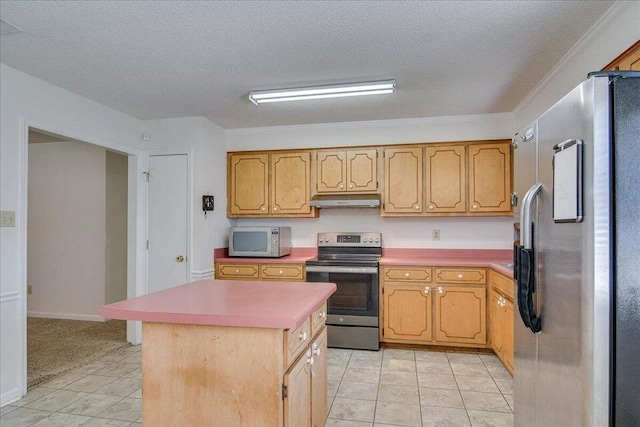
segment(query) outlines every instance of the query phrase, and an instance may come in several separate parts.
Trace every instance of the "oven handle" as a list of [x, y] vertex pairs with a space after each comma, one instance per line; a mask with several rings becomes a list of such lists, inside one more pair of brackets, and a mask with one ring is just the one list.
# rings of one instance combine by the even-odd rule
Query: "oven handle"
[[356, 267], [334, 266], [306, 266], [306, 272], [329, 273], [355, 273], [374, 274], [378, 274], [378, 268], [374, 267]]

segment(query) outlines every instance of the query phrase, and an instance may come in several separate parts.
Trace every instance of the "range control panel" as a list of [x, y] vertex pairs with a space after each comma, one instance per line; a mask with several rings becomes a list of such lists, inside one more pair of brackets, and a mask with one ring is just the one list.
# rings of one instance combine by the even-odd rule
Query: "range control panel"
[[382, 240], [381, 233], [374, 233], [370, 232], [362, 233], [356, 233], [350, 232], [348, 233], [318, 233], [317, 243], [318, 247], [332, 247], [336, 246], [341, 247], [382, 247]]

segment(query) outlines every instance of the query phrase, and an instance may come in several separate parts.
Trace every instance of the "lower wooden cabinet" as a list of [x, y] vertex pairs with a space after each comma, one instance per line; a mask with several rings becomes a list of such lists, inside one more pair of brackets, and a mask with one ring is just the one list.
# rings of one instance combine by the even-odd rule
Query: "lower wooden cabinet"
[[432, 301], [429, 286], [400, 284], [384, 285], [383, 300], [383, 334], [385, 338], [393, 340], [405, 340], [430, 342], [432, 338]]
[[301, 264], [272, 264], [230, 263], [216, 263], [215, 268], [215, 278], [227, 280], [252, 280], [275, 281], [305, 281], [305, 266]]
[[491, 284], [489, 309], [490, 313], [490, 333], [491, 347], [512, 375], [514, 371], [514, 304], [509, 293], [504, 288], [504, 282], [513, 280], [492, 271], [491, 276], [492, 277]]
[[435, 293], [435, 319], [434, 324], [435, 334], [435, 341], [441, 343], [461, 343], [479, 345], [483, 345], [487, 343], [486, 312], [486, 287], [452, 286], [440, 286]]
[[326, 326], [291, 367], [284, 376], [284, 385], [286, 392], [284, 399], [284, 425], [290, 427], [313, 426], [324, 426], [327, 415], [327, 349]]

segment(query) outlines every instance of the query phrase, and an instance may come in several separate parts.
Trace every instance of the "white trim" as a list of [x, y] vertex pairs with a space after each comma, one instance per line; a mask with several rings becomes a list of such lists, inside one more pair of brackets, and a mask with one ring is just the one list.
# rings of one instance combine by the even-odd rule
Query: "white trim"
[[[636, 2], [631, 1], [618, 1], [605, 12], [565, 55], [560, 60], [551, 70], [517, 105], [511, 113], [515, 115], [541, 91], [556, 75], [564, 70], [579, 55], [596, 41], [602, 33], [614, 23], [618, 18], [621, 15]], [[583, 79], [587, 79], [586, 74]]]
[[13, 292], [8, 292], [0, 295], [0, 304], [21, 299], [21, 292], [19, 291], [15, 291]]
[[214, 275], [214, 269], [209, 269], [205, 270], [197, 271], [192, 271], [191, 274], [191, 280], [199, 280], [203, 279], [212, 278]]
[[71, 313], [61, 313], [41, 312], [27, 311], [27, 317], [44, 318], [58, 319], [77, 320], [87, 321], [104, 322], [107, 320], [106, 318], [98, 315], [77, 314]]
[[0, 403], [1, 401], [0, 407], [3, 407], [7, 405], [17, 401], [21, 399], [23, 395], [20, 388], [18, 387], [17, 387], [13, 389], [6, 392], [1, 395], [0, 396]]
[[386, 127], [427, 125], [451, 123], [457, 123], [480, 122], [490, 119], [496, 119], [505, 118], [513, 121], [513, 113], [508, 112], [506, 113], [500, 113], [469, 115], [461, 115], [398, 119], [344, 122], [325, 123], [294, 125], [275, 126], [244, 128], [225, 129], [226, 134], [230, 135], [260, 133], [271, 131], [277, 132], [285, 130], [314, 129], [323, 129], [330, 128], [335, 129], [358, 128], [371, 128]]

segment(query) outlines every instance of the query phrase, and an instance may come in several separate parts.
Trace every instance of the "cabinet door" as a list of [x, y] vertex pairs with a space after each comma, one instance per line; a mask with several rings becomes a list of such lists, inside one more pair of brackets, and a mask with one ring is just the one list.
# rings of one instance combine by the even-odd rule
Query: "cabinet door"
[[271, 192], [271, 215], [288, 214], [299, 214], [303, 215], [310, 214], [311, 208], [309, 204], [310, 200], [310, 170], [311, 156], [309, 152], [298, 152], [294, 153], [271, 154], [272, 191]]
[[385, 284], [383, 292], [384, 328], [383, 334], [384, 338], [398, 340], [422, 341], [427, 342], [432, 340], [431, 320], [432, 314], [432, 306], [431, 293], [428, 285], [391, 285]]
[[254, 216], [269, 215], [269, 202], [268, 198], [269, 194], [269, 154], [232, 154], [230, 157], [228, 171], [229, 193], [228, 208], [229, 216], [248, 215]]
[[376, 149], [368, 149], [366, 150], [350, 150], [346, 152], [347, 162], [347, 191], [376, 191], [378, 187], [377, 178], [377, 153]]
[[492, 348], [502, 361], [504, 353], [505, 336], [502, 308], [499, 302], [499, 295], [493, 290], [491, 291], [490, 308], [490, 316], [491, 342]]
[[486, 291], [484, 287], [440, 286], [435, 289], [435, 341], [442, 342], [476, 344], [485, 344], [487, 339], [486, 328]]
[[511, 147], [509, 143], [491, 144], [472, 145], [468, 146], [469, 154], [469, 212], [511, 212], [510, 202], [511, 184]]
[[287, 395], [284, 399], [284, 426], [294, 427], [309, 426], [311, 421], [311, 398], [310, 369], [310, 356], [305, 351], [297, 361], [284, 376], [284, 384], [287, 389]]
[[505, 298], [506, 304], [504, 311], [504, 317], [503, 321], [504, 327], [504, 361], [507, 366], [507, 368], [513, 375], [514, 363], [514, 303]]
[[340, 192], [347, 191], [346, 187], [347, 177], [347, 163], [345, 151], [319, 151], [317, 154], [317, 192], [321, 193]]
[[311, 366], [311, 425], [314, 427], [323, 427], [327, 417], [327, 335], [326, 328], [324, 328], [312, 345], [313, 363]]
[[422, 167], [423, 167], [422, 148], [388, 148], [384, 150], [385, 156], [385, 183], [384, 194], [385, 198], [384, 207], [384, 213], [409, 213], [420, 214], [422, 211], [422, 194], [423, 190]]
[[466, 211], [466, 165], [465, 146], [442, 146], [438, 147], [425, 147], [425, 177], [426, 197], [425, 204], [427, 213], [453, 213]]

